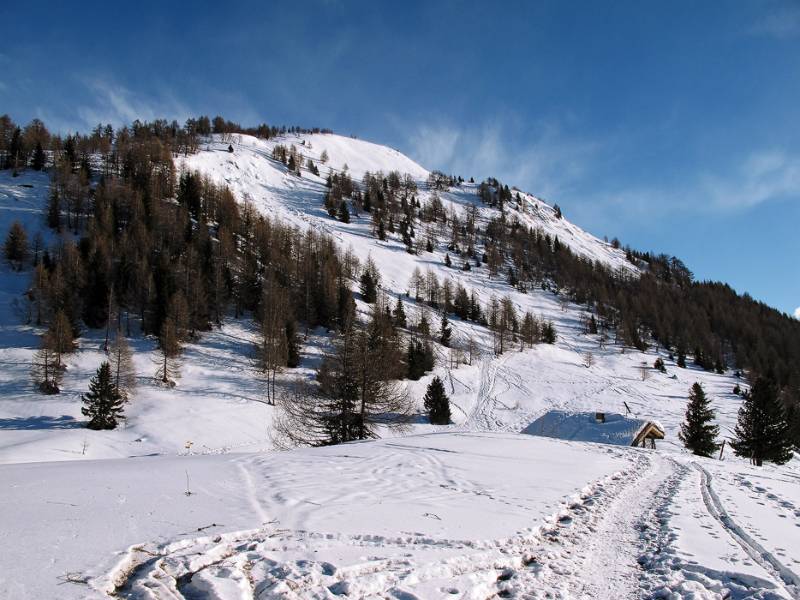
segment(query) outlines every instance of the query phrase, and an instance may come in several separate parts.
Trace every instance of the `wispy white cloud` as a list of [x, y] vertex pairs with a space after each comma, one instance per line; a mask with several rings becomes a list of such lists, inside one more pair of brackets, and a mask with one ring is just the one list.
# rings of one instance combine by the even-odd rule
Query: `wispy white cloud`
[[76, 111], [81, 125], [85, 127], [91, 127], [99, 123], [110, 123], [114, 125], [128, 124], [136, 119], [143, 120], [151, 120], [157, 118], [175, 118], [181, 120], [185, 119], [190, 113], [187, 107], [169, 92], [160, 94], [156, 97], [143, 97], [132, 92], [125, 87], [110, 80], [98, 79], [92, 79], [85, 82], [92, 96], [92, 100], [78, 107]]
[[800, 307], [797, 307], [794, 311], [794, 317], [799, 320], [800, 320]]
[[795, 3], [787, 4], [789, 3], [766, 10], [764, 15], [757, 19], [750, 28], [750, 33], [756, 35], [763, 35], [779, 39], [783, 39], [795, 36], [800, 34], [800, 5]]
[[521, 125], [511, 118], [491, 120], [471, 127], [457, 127], [445, 121], [424, 124], [411, 130], [407, 143], [410, 155], [427, 168], [441, 170], [466, 177], [474, 176], [479, 179], [489, 176], [496, 177], [505, 183], [548, 197], [557, 197], [586, 175], [586, 168], [601, 147], [599, 143], [565, 134], [556, 121], [543, 122], [521, 134]]
[[678, 174], [655, 185], [636, 183], [629, 180], [625, 165], [607, 158], [629, 149], [631, 141], [619, 136], [594, 139], [578, 137], [567, 132], [555, 121], [542, 123], [521, 135], [522, 126], [512, 118], [491, 120], [471, 127], [456, 127], [446, 121], [432, 122], [411, 129], [406, 145], [409, 154], [427, 168], [478, 179], [493, 175], [504, 182], [566, 207], [572, 217], [597, 229], [617, 229], [620, 221], [641, 222], [680, 211], [686, 214], [729, 214], [774, 201], [800, 198], [800, 155], [780, 148], [756, 150], [725, 166], [719, 166]]
[[800, 197], [800, 156], [780, 150], [768, 150], [753, 152], [741, 162], [739, 168], [726, 175], [715, 174], [704, 177], [699, 191], [707, 196], [713, 209], [732, 210], [747, 208], [774, 200], [790, 197]]
[[611, 217], [635, 222], [681, 211], [687, 214], [729, 214], [753, 208], [760, 205], [781, 200], [794, 199], [800, 200], [800, 155], [777, 149], [754, 151], [728, 169], [707, 170], [687, 175], [673, 185], [651, 186], [625, 186], [624, 182], [607, 185], [601, 180], [596, 182], [593, 190], [582, 196], [581, 201], [573, 208], [587, 219], [601, 223], [605, 226], [612, 225]]

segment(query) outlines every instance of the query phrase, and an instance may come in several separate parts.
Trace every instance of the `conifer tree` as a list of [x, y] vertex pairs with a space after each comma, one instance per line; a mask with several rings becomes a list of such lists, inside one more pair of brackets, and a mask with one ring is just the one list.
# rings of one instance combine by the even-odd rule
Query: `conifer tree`
[[91, 380], [89, 386], [89, 392], [81, 396], [83, 404], [81, 411], [83, 415], [90, 418], [88, 428], [96, 430], [115, 429], [123, 415], [123, 399], [113, 382], [111, 371], [109, 363], [104, 361], [98, 369], [95, 376]]
[[393, 312], [393, 319], [395, 327], [401, 328], [405, 328], [407, 325], [407, 321], [402, 300], [400, 297], [398, 297], [396, 306]]
[[554, 325], [552, 321], [548, 321], [542, 324], [541, 329], [541, 337], [543, 342], [549, 344], [554, 344], [557, 339], [557, 334]]
[[345, 201], [342, 201], [339, 206], [338, 213], [337, 215], [339, 220], [344, 223], [350, 223], [350, 214]]
[[19, 221], [14, 221], [10, 228], [5, 242], [4, 249], [5, 258], [15, 270], [20, 271], [28, 257], [29, 253], [29, 248], [26, 231]]
[[41, 142], [37, 142], [34, 152], [32, 163], [32, 168], [37, 171], [40, 171], [44, 169], [46, 161], [46, 157], [44, 151], [42, 147]]
[[47, 226], [61, 233], [61, 198], [57, 186], [51, 186], [51, 190], [47, 207]]
[[419, 380], [424, 374], [432, 369], [434, 365], [434, 359], [433, 350], [430, 344], [411, 337], [408, 348], [406, 358], [407, 370], [407, 377], [412, 380]]
[[424, 398], [424, 407], [428, 414], [429, 420], [431, 424], [440, 425], [446, 425], [450, 423], [451, 417], [449, 399], [445, 392], [444, 386], [440, 378], [436, 375], [427, 388]]
[[677, 359], [676, 363], [678, 367], [682, 368], [686, 368], [686, 354], [682, 347], [679, 347], [677, 351]]
[[759, 377], [752, 386], [739, 411], [739, 416], [735, 431], [736, 438], [731, 444], [736, 455], [749, 458], [755, 466], [761, 466], [764, 461], [784, 464], [792, 458], [792, 449], [789, 428], [783, 408], [778, 400], [778, 396], [775, 384], [764, 377]]
[[300, 343], [298, 338], [297, 325], [294, 319], [289, 318], [287, 321], [285, 327], [285, 336], [287, 348], [286, 359], [286, 366], [290, 368], [295, 368], [299, 366], [300, 362]]
[[715, 417], [714, 411], [710, 408], [710, 404], [701, 385], [696, 382], [691, 389], [684, 422], [681, 426], [679, 438], [684, 444], [684, 446], [698, 456], [710, 457], [718, 447], [716, 440], [720, 427], [711, 424]]
[[443, 311], [442, 316], [440, 327], [440, 338], [439, 340], [442, 345], [446, 347], [449, 347], [452, 331], [447, 315], [446, 311]]
[[360, 279], [360, 291], [364, 301], [371, 304], [375, 302], [377, 298], [377, 293], [379, 281], [379, 275], [376, 267], [370, 256], [370, 258], [368, 258]]

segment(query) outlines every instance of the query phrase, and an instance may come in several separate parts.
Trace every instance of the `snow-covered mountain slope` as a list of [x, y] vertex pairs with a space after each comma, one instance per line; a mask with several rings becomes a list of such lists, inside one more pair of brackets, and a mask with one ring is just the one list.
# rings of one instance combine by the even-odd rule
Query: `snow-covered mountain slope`
[[[395, 150], [360, 140], [331, 134], [307, 134], [264, 140], [245, 135], [233, 135], [230, 143], [235, 152], [228, 153], [229, 143], [215, 137], [198, 152], [179, 161], [185, 168], [202, 172], [217, 182], [227, 184], [241, 200], [251, 202], [265, 214], [278, 216], [299, 225], [304, 224], [327, 231], [344, 242], [353, 244], [357, 251], [361, 248], [354, 238], [370, 235], [370, 214], [352, 218], [351, 224], [344, 224], [329, 217], [323, 207], [324, 181], [328, 174], [341, 172], [345, 168], [357, 184], [367, 172], [408, 174], [419, 183], [419, 200], [424, 204], [432, 192], [425, 185], [429, 172], [407, 157]], [[626, 258], [624, 252], [597, 238], [563, 218], [557, 218], [554, 208], [532, 195], [520, 191], [522, 205], [509, 211], [526, 226], [536, 227], [570, 247], [574, 252], [589, 259], [602, 262], [611, 268], [633, 273], [637, 271]], [[478, 184], [466, 182], [447, 191], [436, 191], [446, 208], [454, 208], [461, 213], [469, 206], [476, 205], [483, 219], [498, 214], [496, 210], [482, 205], [477, 195]], [[284, 165], [272, 158], [272, 150], [278, 144], [286, 146], [294, 145], [305, 159], [312, 159], [321, 172], [319, 177], [303, 169], [301, 178], [289, 172]], [[324, 164], [320, 161], [324, 151], [330, 159]], [[402, 248], [397, 237], [390, 246]], [[381, 245], [373, 244], [368, 249], [374, 250]]]
[[[678, 446], [676, 434], [684, 412], [687, 390], [695, 380], [702, 382], [713, 399], [723, 427], [733, 427], [739, 399], [731, 393], [735, 381], [730, 375], [720, 376], [695, 369], [677, 369], [664, 353], [668, 374], [650, 370], [648, 381], [641, 381], [641, 363], [652, 365], [657, 355], [611, 346], [600, 348], [598, 338], [583, 334], [580, 324], [581, 307], [561, 304], [553, 293], [536, 290], [521, 294], [482, 267], [468, 272], [444, 266], [444, 243], [432, 253], [409, 255], [395, 234], [383, 243], [372, 236], [368, 216], [353, 217], [348, 225], [331, 218], [323, 209], [324, 180], [304, 170], [301, 178], [270, 157], [275, 143], [293, 144], [317, 162], [324, 151], [330, 159], [321, 169], [348, 167], [356, 181], [367, 171], [404, 171], [418, 179], [423, 200], [430, 192], [423, 186], [428, 172], [392, 149], [337, 135], [307, 135], [267, 142], [246, 136], [233, 136], [233, 154], [222, 140], [213, 141], [180, 162], [230, 186], [240, 201], [249, 201], [265, 214], [329, 233], [363, 260], [371, 256], [380, 270], [383, 288], [393, 296], [406, 292], [410, 275], [416, 266], [473, 290], [484, 304], [493, 296], [509, 295], [520, 311], [528, 311], [554, 322], [560, 338], [557, 344], [493, 357], [487, 329], [453, 317], [454, 341], [462, 344], [469, 337], [477, 341], [478, 353], [472, 364], [450, 371], [445, 349], [440, 347], [437, 373], [445, 377], [453, 401], [455, 426], [463, 429], [520, 431], [549, 408], [627, 413], [629, 407], [638, 417], [662, 419], [668, 431], [666, 445]], [[139, 386], [124, 429], [110, 433], [94, 432], [89, 436], [81, 424], [79, 397], [102, 358], [103, 332], [87, 331], [79, 342], [81, 351], [69, 357], [61, 395], [45, 397], [35, 392], [28, 382], [29, 365], [37, 343], [36, 328], [21, 324], [22, 298], [30, 273], [16, 274], [3, 264], [2, 314], [4, 368], [0, 374], [7, 391], [0, 400], [0, 462], [84, 459], [266, 448], [272, 408], [266, 405], [252, 365], [253, 323], [230, 320], [220, 329], [205, 334], [200, 341], [186, 346], [179, 385], [170, 391], [154, 384], [155, 342], [151, 339], [133, 339]], [[31, 237], [37, 230], [47, 235], [41, 214], [48, 193], [45, 175], [27, 172], [13, 179], [7, 171], [0, 173], [0, 228], [5, 231], [16, 218], [24, 221]], [[528, 197], [538, 211], [514, 211], [519, 218], [546, 229], [579, 250], [625, 269], [625, 255], [562, 219], [547, 217], [553, 209]], [[486, 221], [497, 211], [479, 203], [474, 186], [467, 184], [439, 195], [455, 207], [479, 204], [480, 218]], [[310, 377], [327, 340], [325, 331], [314, 333], [303, 349], [303, 368], [297, 372]], [[421, 399], [430, 377], [408, 384], [410, 394]], [[406, 298], [406, 309], [412, 320], [428, 308]], [[588, 351], [597, 359], [590, 369], [583, 365]], [[439, 318], [431, 313], [428, 318], [436, 327]], [[424, 431], [432, 427], [419, 423], [414, 429]], [[284, 373], [285, 380], [298, 373]]]
[[[476, 340], [478, 351], [471, 364], [450, 368], [446, 349], [439, 346], [436, 373], [443, 378], [453, 405], [453, 426], [433, 427], [420, 418], [408, 437], [272, 454], [267, 432], [272, 416], [252, 367], [253, 322], [233, 319], [185, 348], [176, 388], [155, 386], [154, 339], [132, 339], [139, 382], [122, 429], [96, 433], [83, 428], [79, 397], [101, 360], [103, 332], [87, 330], [70, 357], [61, 395], [42, 397], [28, 384], [28, 370], [40, 330], [25, 323], [23, 295], [30, 275], [0, 267], [0, 464], [0, 476], [0, 597], [102, 597], [111, 585], [125, 598], [329, 598], [347, 592], [351, 598], [536, 597], [799, 598], [800, 591], [800, 474], [797, 463], [757, 470], [727, 453], [724, 461], [695, 459], [684, 452], [677, 437], [691, 383], [702, 382], [727, 438], [741, 402], [732, 392], [736, 377], [677, 367], [661, 349], [642, 352], [608, 343], [584, 333], [580, 321], [585, 309], [540, 289], [521, 294], [480, 266], [468, 272], [444, 266], [445, 245], [441, 242], [432, 254], [409, 255], [396, 235], [382, 242], [373, 237], [368, 216], [354, 216], [349, 225], [330, 218], [322, 205], [327, 169], [348, 170], [357, 182], [366, 171], [407, 172], [419, 182], [422, 202], [432, 193], [424, 184], [429, 172], [392, 149], [336, 135], [303, 135], [268, 142], [236, 135], [230, 143], [215, 139], [179, 163], [229, 185], [237, 197], [267, 215], [328, 233], [362, 259], [373, 258], [389, 295], [404, 295], [415, 266], [473, 290], [485, 304], [492, 295], [508, 295], [518, 309], [554, 321], [559, 341], [494, 357], [487, 329], [453, 317], [454, 341]], [[529, 423], [553, 408], [569, 411], [606, 411], [660, 421], [667, 433], [657, 452], [549, 440], [520, 434]], [[548, 205], [523, 193], [523, 204], [508, 211], [527, 225], [541, 229], [583, 255], [636, 275], [623, 253], [555, 215]], [[0, 171], [0, 231], [23, 219], [30, 236], [44, 228], [41, 213], [47, 194], [47, 177], [31, 172], [16, 178]], [[292, 144], [319, 165], [322, 177], [293, 175], [270, 156], [275, 143]], [[321, 329], [305, 340], [301, 369], [281, 375], [283, 382], [298, 374], [311, 377], [330, 338]], [[496, 213], [480, 203], [473, 184], [438, 193], [447, 207], [463, 208], [477, 203], [482, 224]], [[432, 375], [407, 384], [409, 393], [420, 400]], [[430, 309], [404, 297], [410, 319]], [[665, 361], [667, 373], [645, 368], [659, 356]], [[330, 159], [325, 166], [318, 161], [324, 149]]]

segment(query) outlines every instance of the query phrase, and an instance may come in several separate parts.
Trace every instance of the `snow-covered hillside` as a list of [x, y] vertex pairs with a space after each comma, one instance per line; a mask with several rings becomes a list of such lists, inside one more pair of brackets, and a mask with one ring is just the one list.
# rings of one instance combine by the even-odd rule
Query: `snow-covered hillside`
[[[217, 182], [227, 184], [241, 201], [248, 201], [265, 214], [272, 215], [301, 226], [308, 226], [327, 232], [361, 256], [372, 255], [387, 279], [383, 284], [396, 291], [405, 291], [413, 266], [427, 266], [427, 262], [405, 253], [399, 239], [380, 244], [372, 238], [370, 215], [365, 213], [346, 224], [329, 217], [323, 207], [324, 181], [328, 174], [341, 172], [345, 167], [355, 182], [359, 182], [366, 172], [410, 174], [420, 184], [419, 199], [424, 204], [432, 193], [425, 185], [429, 172], [402, 154], [390, 148], [332, 134], [310, 134], [278, 138], [266, 141], [244, 135], [232, 136], [233, 153], [228, 152], [228, 143], [217, 140], [204, 145], [200, 152], [181, 161], [185, 168], [202, 172]], [[635, 268], [627, 261], [624, 253], [581, 229], [565, 219], [558, 219], [553, 208], [530, 194], [521, 193], [522, 206], [513, 213], [525, 225], [538, 228], [571, 248], [575, 253], [604, 263], [613, 269], [635, 272]], [[446, 192], [436, 192], [447, 209], [453, 208], [462, 213], [468, 206], [477, 205], [483, 221], [497, 215], [497, 211], [482, 205], [477, 195], [477, 184], [465, 183]], [[276, 144], [294, 145], [305, 159], [311, 158], [321, 171], [318, 177], [304, 169], [300, 178], [290, 173], [284, 165], [272, 158], [272, 151]], [[324, 165], [320, 159], [324, 152], [330, 159]]]
[[[384, 290], [393, 298], [406, 293], [413, 269], [429, 270], [476, 293], [482, 302], [507, 294], [519, 309], [555, 322], [558, 342], [494, 356], [487, 329], [453, 317], [455, 343], [471, 338], [479, 345], [473, 364], [450, 368], [445, 348], [437, 347], [437, 368], [453, 404], [453, 425], [438, 428], [418, 419], [408, 437], [281, 453], [272, 453], [267, 431], [273, 415], [254, 373], [251, 342], [256, 330], [250, 319], [232, 320], [186, 347], [176, 388], [154, 385], [155, 340], [138, 337], [133, 340], [138, 386], [120, 430], [93, 433], [82, 426], [79, 397], [102, 358], [103, 332], [86, 330], [68, 364], [61, 395], [41, 396], [27, 381], [39, 329], [25, 323], [23, 296], [30, 274], [0, 267], [0, 459], [0, 504], [0, 597], [101, 597], [109, 591], [128, 598], [326, 598], [345, 594], [357, 598], [605, 597], [784, 598], [800, 598], [800, 475], [796, 463], [756, 470], [727, 453], [724, 461], [693, 460], [676, 439], [691, 383], [702, 382], [726, 437], [733, 427], [741, 399], [731, 392], [738, 379], [693, 368], [680, 369], [657, 347], [643, 353], [585, 335], [580, 319], [586, 310], [542, 289], [520, 293], [482, 266], [468, 271], [444, 266], [444, 243], [432, 253], [410, 255], [396, 234], [381, 242], [372, 235], [369, 215], [354, 216], [347, 225], [329, 216], [323, 206], [326, 175], [346, 169], [357, 183], [366, 172], [410, 174], [418, 183], [421, 202], [429, 198], [428, 171], [394, 149], [327, 133], [264, 141], [244, 135], [202, 143], [199, 153], [178, 159], [179, 167], [201, 171], [268, 216], [326, 233], [363, 260], [370, 256], [380, 271]], [[657, 452], [548, 440], [518, 433], [548, 410], [616, 412], [659, 421], [667, 433]], [[508, 210], [526, 226], [537, 227], [583, 256], [635, 275], [624, 253], [556, 215], [552, 206], [521, 192], [522, 203]], [[0, 170], [0, 230], [22, 220], [31, 238], [38, 229], [49, 239], [41, 215], [47, 194], [47, 176], [25, 172], [17, 179]], [[497, 213], [479, 202], [476, 184], [465, 183], [438, 194], [448, 210], [477, 205], [481, 225]], [[297, 374], [311, 376], [330, 340], [327, 332], [317, 329], [304, 341], [301, 368], [281, 376], [284, 382]], [[291, 173], [271, 155], [277, 143], [294, 146], [321, 169], [320, 175]], [[431, 375], [406, 386], [420, 400]], [[429, 308], [404, 297], [411, 319]], [[649, 368], [659, 356], [665, 361], [666, 374]]]

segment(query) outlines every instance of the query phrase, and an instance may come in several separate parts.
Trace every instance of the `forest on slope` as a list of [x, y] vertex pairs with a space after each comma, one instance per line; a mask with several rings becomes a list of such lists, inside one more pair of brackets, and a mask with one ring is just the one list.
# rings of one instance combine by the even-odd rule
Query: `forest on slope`
[[[52, 135], [39, 120], [21, 128], [5, 115], [0, 118], [0, 166], [11, 171], [42, 170], [50, 172], [51, 189], [46, 218], [58, 241], [49, 245], [17, 228], [6, 237], [5, 256], [15, 268], [34, 267], [28, 299], [28, 319], [47, 328], [35, 366], [42, 389], [57, 390], [58, 362], [84, 327], [107, 329], [111, 342], [115, 331], [134, 327], [157, 338], [163, 359], [159, 376], [169, 385], [171, 362], [180, 355], [181, 345], [231, 317], [252, 313], [261, 325], [263, 371], [295, 366], [298, 330], [321, 325], [338, 331], [338, 360], [327, 364], [339, 374], [326, 392], [331, 399], [342, 394], [343, 376], [364, 394], [365, 381], [417, 377], [432, 367], [431, 342], [443, 343], [447, 315], [474, 321], [492, 330], [495, 352], [502, 353], [513, 343], [551, 342], [558, 333], [534, 315], [519, 315], [504, 301], [482, 307], [469, 292], [421, 276], [409, 294], [441, 312], [443, 323], [405, 323], [401, 297], [392, 303], [380, 291], [380, 276], [373, 265], [361, 263], [324, 234], [301, 230], [264, 215], [200, 173], [178, 170], [175, 159], [195, 153], [208, 136], [252, 135], [263, 139], [328, 130], [261, 126], [247, 129], [220, 117], [191, 119], [184, 124], [162, 120], [115, 129], [100, 125], [88, 134]], [[352, 213], [370, 213], [375, 238], [396, 237], [414, 254], [434, 250], [423, 232], [431, 223], [448, 232], [444, 242], [451, 269], [484, 269], [517, 290], [550, 289], [586, 307], [586, 330], [640, 349], [656, 343], [674, 353], [680, 365], [688, 360], [707, 370], [736, 370], [752, 381], [758, 374], [776, 382], [791, 419], [796, 443], [800, 435], [800, 322], [718, 282], [698, 282], [678, 258], [625, 249], [633, 270], [616, 269], [576, 253], [559, 238], [522, 224], [518, 216], [525, 200], [520, 192], [492, 178], [477, 186], [480, 202], [496, 209], [496, 215], [482, 228], [469, 213], [450, 214], [432, 199], [422, 205], [417, 196], [418, 186], [443, 190], [462, 186], [464, 178], [433, 172], [425, 182], [398, 173], [373, 173], [356, 181], [346, 172], [329, 173], [323, 202], [332, 219], [347, 220]], [[320, 168], [291, 146], [277, 145], [273, 158], [299, 178]], [[375, 306], [368, 324], [355, 323], [354, 286], [364, 301]], [[365, 355], [389, 356], [398, 369], [377, 371]], [[364, 437], [369, 429], [363, 421], [346, 436]], [[343, 359], [340, 349], [353, 346], [354, 354]], [[386, 408], [376, 399], [375, 414]]]

